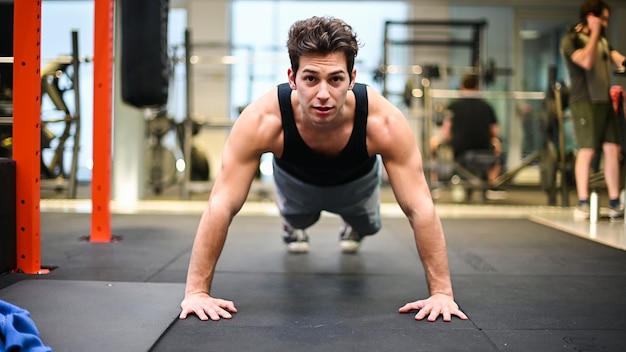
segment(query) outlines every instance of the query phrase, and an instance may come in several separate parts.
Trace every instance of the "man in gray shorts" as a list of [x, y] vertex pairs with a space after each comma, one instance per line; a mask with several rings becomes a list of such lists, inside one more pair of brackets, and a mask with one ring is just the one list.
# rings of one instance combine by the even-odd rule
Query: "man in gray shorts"
[[274, 175], [277, 203], [281, 213], [285, 220], [283, 238], [290, 252], [307, 252], [309, 248], [307, 235], [304, 230], [312, 225], [319, 219], [321, 211], [325, 210], [340, 215], [344, 222], [340, 234], [340, 246], [343, 252], [350, 253], [357, 251], [364, 236], [374, 234], [381, 228], [379, 208], [380, 166], [377, 156], [370, 156], [366, 146], [367, 124], [368, 116], [366, 107], [368, 103], [366, 85], [355, 83], [352, 88], [357, 108], [355, 111], [354, 126], [346, 145], [336, 157], [328, 157], [320, 155], [307, 146], [297, 129], [291, 102], [292, 88], [287, 84], [278, 85], [278, 100], [280, 106], [284, 137], [284, 149], [283, 154], [274, 158]]
[[381, 227], [379, 193], [380, 195], [380, 163], [377, 159], [373, 168], [366, 174], [357, 179], [344, 184], [324, 187], [304, 182], [290, 175], [274, 162], [274, 173], [276, 201], [285, 222], [283, 226], [284, 232], [283, 239], [291, 253], [305, 252], [309, 251], [308, 237], [304, 229], [308, 228], [318, 221], [322, 210], [337, 214], [343, 219], [343, 225], [340, 231], [340, 248], [345, 253], [352, 253], [358, 250], [363, 237], [377, 233]]
[[623, 70], [625, 57], [610, 45], [604, 35], [604, 31], [607, 27], [610, 13], [609, 5], [601, 0], [586, 0], [580, 8], [580, 22], [569, 30], [560, 43], [571, 80], [569, 101], [575, 133], [579, 149], [576, 157], [575, 170], [576, 184], [579, 201], [575, 213], [576, 217], [589, 218], [589, 181], [591, 164], [596, 150], [602, 150], [604, 161], [604, 174], [609, 197], [609, 217], [614, 218], [624, 218], [624, 208], [620, 201], [620, 155], [621, 151], [620, 136], [621, 132], [617, 118], [611, 104], [610, 91], [611, 62]]
[[287, 44], [291, 65], [287, 70], [288, 82], [279, 85], [246, 107], [233, 126], [222, 152], [222, 165], [199, 223], [191, 254], [184, 299], [181, 303], [181, 320], [194, 313], [202, 320], [228, 318], [237, 310], [233, 302], [211, 296], [211, 286], [217, 262], [226, 240], [229, 225], [246, 200], [252, 181], [258, 170], [261, 156], [265, 153], [273, 153], [277, 201], [284, 220], [283, 236], [289, 250], [303, 252], [309, 249], [305, 230], [318, 220], [322, 210], [336, 213], [344, 220], [340, 235], [341, 251], [356, 252], [365, 236], [374, 234], [380, 229], [379, 198], [381, 167], [384, 166], [398, 204], [407, 216], [424, 270], [429, 291], [429, 297], [407, 303], [398, 309], [404, 314], [418, 309], [414, 319], [434, 321], [441, 315], [446, 322], [453, 316], [468, 319], [454, 301], [444, 233], [425, 178], [420, 151], [408, 121], [399, 109], [369, 86], [356, 83], [355, 59], [359, 44], [350, 26], [339, 19], [324, 17], [313, 17], [293, 23]]

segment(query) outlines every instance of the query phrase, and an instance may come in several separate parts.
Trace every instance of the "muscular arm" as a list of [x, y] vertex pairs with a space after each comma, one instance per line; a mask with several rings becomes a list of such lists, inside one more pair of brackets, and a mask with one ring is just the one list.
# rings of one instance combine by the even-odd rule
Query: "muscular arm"
[[[210, 198], [201, 218], [197, 229], [188, 270], [185, 294], [186, 299], [195, 295], [206, 297], [210, 295], [212, 282], [217, 262], [223, 248], [226, 239], [228, 228], [233, 218], [240, 209], [245, 200], [255, 171], [258, 166], [258, 160], [243, 160], [236, 152], [240, 148], [227, 144], [223, 156], [223, 166], [212, 190]], [[204, 320], [204, 314], [209, 314], [214, 321], [211, 310], [198, 307], [182, 313], [194, 313]], [[229, 317], [227, 312], [214, 307], [220, 317]], [[236, 311], [231, 303], [220, 308], [227, 310]]]
[[616, 50], [612, 50], [614, 51], [611, 51], [611, 57], [612, 61], [617, 68], [623, 71], [625, 69], [624, 65], [626, 58], [625, 56]]
[[[400, 131], [389, 131], [397, 136], [392, 139], [397, 143], [384, 154], [381, 154], [395, 195], [399, 205], [407, 217], [413, 231], [416, 245], [425, 270], [430, 293], [442, 293], [453, 297], [448, 264], [446, 245], [440, 220], [435, 210], [427, 183], [424, 176], [421, 157], [414, 139], [407, 133]], [[391, 129], [398, 129], [405, 121], [401, 120], [391, 124]], [[407, 123], [404, 130], [410, 132], [410, 127]]]
[[407, 312], [413, 309], [419, 309], [415, 319], [422, 319], [427, 316], [433, 322], [441, 313], [445, 321], [449, 321], [452, 315], [456, 315], [463, 319], [468, 319], [459, 309], [454, 300], [448, 262], [447, 250], [440, 218], [436, 212], [424, 174], [421, 156], [410, 127], [401, 112], [379, 95], [370, 92], [370, 118], [368, 122], [368, 147], [371, 151], [381, 155], [395, 196], [401, 208], [406, 215], [412, 228], [417, 249], [424, 268], [430, 296], [428, 299], [411, 302], [400, 308], [400, 312]]
[[246, 199], [251, 183], [258, 168], [261, 154], [272, 149], [272, 143], [278, 130], [275, 122], [254, 112], [244, 112], [235, 123], [223, 150], [221, 168], [197, 229], [188, 270], [185, 294], [185, 298], [181, 304], [182, 311], [180, 315], [181, 320], [189, 314], [196, 314], [201, 320], [227, 318], [231, 317], [230, 312], [237, 312], [233, 302], [214, 298], [210, 296], [212, 282], [217, 262], [223, 248], [226, 239], [228, 228], [233, 218], [241, 208]]
[[597, 54], [598, 42], [600, 40], [601, 30], [601, 21], [598, 17], [591, 15], [587, 15], [587, 25], [590, 31], [588, 41], [583, 48], [578, 49], [572, 53], [571, 58], [574, 63], [586, 70], [591, 70], [594, 66]]

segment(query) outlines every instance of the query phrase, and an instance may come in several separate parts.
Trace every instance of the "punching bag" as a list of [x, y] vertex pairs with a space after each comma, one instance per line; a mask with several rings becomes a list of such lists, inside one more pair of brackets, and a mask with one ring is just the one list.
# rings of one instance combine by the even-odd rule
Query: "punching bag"
[[167, 104], [170, 69], [168, 51], [167, 29], [169, 8], [169, 0], [121, 0], [121, 93], [123, 101], [133, 106], [141, 108], [162, 106]]

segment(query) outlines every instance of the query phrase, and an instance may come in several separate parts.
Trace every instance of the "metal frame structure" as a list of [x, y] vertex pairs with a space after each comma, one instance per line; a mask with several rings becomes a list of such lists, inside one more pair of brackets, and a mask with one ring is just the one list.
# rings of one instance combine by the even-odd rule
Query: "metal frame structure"
[[[389, 50], [391, 46], [432, 46], [455, 47], [462, 47], [469, 48], [471, 52], [469, 62], [469, 66], [474, 67], [480, 67], [482, 37], [483, 31], [487, 24], [486, 20], [471, 21], [469, 20], [451, 21], [429, 20], [410, 20], [408, 21], [386, 21], [384, 27], [384, 39], [382, 69], [384, 70], [383, 75], [383, 86], [382, 91], [384, 96], [388, 96], [387, 82], [384, 78], [387, 73], [388, 66], [390, 65]], [[471, 29], [471, 39], [467, 40], [455, 39], [444, 40], [438, 39], [421, 39], [417, 38], [409, 39], [394, 39], [390, 38], [390, 28], [395, 26], [416, 27], [444, 27], [467, 28]]]
[[93, 139], [92, 200], [92, 223], [90, 237], [90, 242], [108, 242], [112, 241], [111, 230], [111, 214], [110, 210], [111, 188], [112, 124], [112, 110], [113, 50], [114, 0], [95, 0], [94, 45], [94, 72]]
[[[41, 158], [40, 147], [41, 125], [40, 107], [41, 97], [41, 0], [22, 0], [14, 2], [14, 18], [13, 113], [15, 117], [13, 123], [13, 158], [16, 163], [16, 231], [17, 266], [16, 271], [28, 274], [44, 274], [50, 271], [41, 266], [40, 223], [40, 166]], [[113, 20], [114, 0], [95, 0], [94, 69], [94, 161], [92, 189], [92, 217], [91, 242], [111, 242], [110, 216], [111, 156], [112, 83], [113, 41]]]
[[40, 232], [40, 147], [41, 125], [40, 109], [41, 93], [40, 71], [41, 11], [41, 2], [34, 0], [26, 0], [14, 2], [14, 19], [13, 112], [14, 117], [13, 126], [13, 158], [16, 163], [16, 236], [17, 264], [16, 271], [31, 274], [44, 274], [49, 271], [42, 268], [40, 261], [41, 257]]

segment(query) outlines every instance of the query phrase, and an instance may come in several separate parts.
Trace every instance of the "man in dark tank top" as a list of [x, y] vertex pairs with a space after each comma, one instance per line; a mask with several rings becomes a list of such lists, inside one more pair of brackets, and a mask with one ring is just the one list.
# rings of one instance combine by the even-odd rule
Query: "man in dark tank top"
[[180, 319], [194, 313], [202, 320], [228, 318], [237, 310], [233, 302], [211, 296], [211, 286], [217, 262], [225, 242], [229, 225], [244, 203], [263, 154], [273, 153], [277, 203], [284, 221], [283, 237], [288, 249], [294, 252], [306, 252], [309, 248], [305, 230], [317, 222], [322, 211], [336, 213], [342, 220], [339, 241], [342, 252], [352, 253], [358, 250], [365, 236], [376, 234], [380, 228], [379, 194], [382, 164], [384, 166], [398, 203], [408, 218], [426, 275], [429, 297], [407, 303], [398, 309], [404, 314], [418, 309], [415, 319], [434, 321], [441, 315], [444, 321], [450, 321], [452, 316], [467, 319], [454, 300], [448, 262], [446, 243], [440, 219], [435, 209], [423, 171], [421, 155], [411, 128], [401, 111], [381, 95], [365, 85], [355, 83], [356, 75], [354, 65], [359, 43], [351, 27], [339, 19], [327, 17], [314, 17], [292, 24], [287, 45], [291, 66], [288, 70], [288, 82], [273, 89], [246, 107], [234, 125], [223, 150], [222, 166], [199, 224], [193, 246]]

